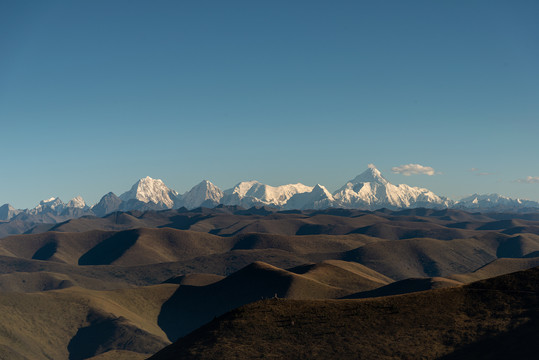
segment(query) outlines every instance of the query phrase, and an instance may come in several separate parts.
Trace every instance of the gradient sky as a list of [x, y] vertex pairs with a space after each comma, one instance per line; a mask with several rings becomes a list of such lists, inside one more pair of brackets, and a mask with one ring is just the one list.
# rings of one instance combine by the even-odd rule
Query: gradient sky
[[[240, 181], [255, 179], [271, 185], [300, 182], [311, 185], [321, 183], [333, 191], [374, 163], [390, 182], [424, 187], [454, 199], [473, 193], [495, 193], [539, 201], [539, 1], [450, 0], [444, 1], [218, 1], [50, 1], [0, 0], [0, 5], [0, 110], [2, 154], [0, 204], [9, 203], [18, 208], [34, 207], [41, 199], [58, 196], [64, 201], [81, 194], [90, 205], [110, 190], [120, 195], [142, 176], [161, 178], [170, 187], [182, 193], [206, 178], [225, 190]], [[411, 163], [434, 168], [434, 175], [417, 174], [408, 176], [393, 172], [392, 168]]]

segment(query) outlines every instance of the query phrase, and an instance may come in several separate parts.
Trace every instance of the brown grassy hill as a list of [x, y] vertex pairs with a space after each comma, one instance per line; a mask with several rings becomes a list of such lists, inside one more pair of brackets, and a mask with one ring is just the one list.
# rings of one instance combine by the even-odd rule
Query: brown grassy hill
[[79, 274], [58, 273], [42, 271], [36, 272], [14, 272], [7, 274], [0, 274], [0, 293], [13, 292], [34, 292], [61, 289], [76, 286], [92, 289], [99, 289], [101, 290], [128, 287], [127, 284], [121, 281], [108, 280], [83, 276]]
[[327, 260], [320, 263], [305, 265], [290, 269], [288, 270], [328, 285], [345, 289], [352, 291], [365, 291], [377, 288], [393, 282], [393, 280], [375, 271], [357, 263], [335, 260]]
[[143, 354], [147, 354], [157, 351], [159, 347], [169, 343], [165, 334], [157, 325], [157, 320], [162, 304], [178, 289], [176, 285], [169, 284], [151, 287], [104, 292], [91, 291], [86, 289], [75, 288], [31, 294], [13, 293], [0, 293], [0, 311], [3, 315], [0, 319], [0, 359], [85, 359], [112, 350], [123, 350]]
[[539, 250], [539, 235], [532, 234], [528, 233], [525, 233], [510, 237], [501, 241], [496, 253], [497, 257], [502, 258], [516, 258], [525, 256]]
[[[223, 208], [217, 209], [179, 210], [115, 213], [103, 218], [86, 217], [59, 224], [55, 229], [88, 229], [94, 226], [138, 226], [142, 224], [155, 227], [115, 231], [93, 230], [81, 232], [52, 231], [47, 233], [13, 236], [0, 239], [0, 275], [0, 288], [16, 291], [40, 291], [73, 285], [95, 289], [111, 289], [114, 284], [119, 287], [158, 284], [172, 277], [196, 273], [210, 273], [223, 276], [228, 275], [253, 262], [259, 260], [281, 268], [286, 268], [329, 260], [341, 260], [358, 262], [397, 281], [413, 277], [444, 277], [454, 274], [468, 274], [500, 257], [534, 257], [539, 251], [539, 235], [531, 233], [505, 234], [505, 226], [512, 230], [517, 225], [533, 226], [535, 217], [518, 218], [518, 214], [496, 214], [496, 218], [458, 211], [435, 211], [427, 209], [416, 209], [399, 212], [385, 211], [369, 212], [354, 210], [333, 209], [321, 211], [275, 212], [262, 209], [244, 210]], [[483, 223], [490, 230], [466, 231], [450, 228], [455, 219]], [[377, 237], [360, 234], [338, 234], [352, 229], [378, 229]], [[260, 231], [274, 231], [275, 233], [248, 233], [260, 225]], [[60, 263], [74, 265], [72, 268], [54, 265]], [[198, 227], [203, 233], [179, 228], [192, 229]], [[207, 232], [221, 233], [228, 236], [216, 236]], [[51, 274], [31, 275], [37, 271]], [[102, 280], [102, 287], [94, 280]], [[453, 239], [456, 235], [464, 238]]]
[[[493, 213], [483, 214], [451, 209], [442, 210], [422, 209], [410, 209], [398, 211], [382, 210], [372, 212], [348, 209], [338, 209], [295, 211], [284, 211], [278, 212], [274, 209], [241, 209], [237, 207], [221, 206], [213, 209], [200, 208], [189, 211], [185, 209], [158, 211], [144, 211], [116, 212], [101, 218], [90, 216], [69, 220], [58, 224], [51, 218], [51, 224], [29, 223], [19, 219], [9, 222], [0, 222], [0, 238], [9, 234], [36, 233], [53, 230], [59, 232], [81, 232], [93, 230], [115, 231], [139, 228], [159, 228], [166, 227], [210, 233], [223, 236], [231, 236], [246, 233], [267, 233], [285, 235], [311, 235], [316, 234], [341, 235], [356, 231], [384, 237], [388, 235], [401, 238], [419, 237], [452, 238], [462, 237], [457, 230], [481, 232], [488, 231], [495, 231], [513, 235], [525, 232], [539, 234], [539, 216], [535, 214], [511, 214]], [[393, 227], [384, 227], [379, 224], [396, 225]]]
[[176, 342], [150, 358], [157, 360], [180, 359], [247, 359], [263, 358], [276, 359], [436, 359], [444, 356], [448, 358], [535, 359], [539, 348], [536, 337], [539, 330], [539, 267], [529, 270], [462, 286], [389, 297], [358, 300], [321, 300], [317, 301], [285, 300], [266, 300], [248, 305], [224, 315]]
[[6, 255], [26, 259], [46, 260], [51, 261], [76, 264], [80, 256], [101, 242], [113, 236], [116, 232], [111, 232], [96, 230], [82, 233], [70, 233], [50, 232], [37, 234], [12, 236], [0, 239], [0, 251]]
[[345, 299], [358, 299], [387, 296], [403, 294], [443, 288], [463, 285], [463, 283], [455, 280], [439, 277], [433, 277], [431, 278], [413, 278], [402, 280], [371, 290], [363, 291], [343, 297]]
[[99, 231], [95, 230], [81, 233], [70, 233], [50, 232], [32, 235], [20, 235], [0, 239], [0, 254], [26, 259], [44, 260], [83, 265], [138, 265], [186, 260], [194, 257], [226, 252], [232, 248], [232, 240], [208, 234], [167, 228], [157, 229], [140, 228], [115, 232], [111, 231]]
[[[175, 210], [168, 210], [164, 211], [154, 211], [140, 212], [136, 211], [124, 212], [114, 212], [103, 217], [90, 216], [86, 216], [79, 218], [72, 219], [56, 224], [42, 224], [31, 230], [27, 233], [35, 233], [47, 231], [66, 232], [82, 232], [94, 230], [113, 231], [119, 231], [137, 228], [150, 228], [167, 227], [167, 225], [174, 223], [173, 219], [181, 215]], [[183, 227], [168, 226], [180, 229], [188, 229]]]
[[325, 284], [302, 275], [297, 274], [260, 262], [256, 262], [218, 282], [205, 286], [180, 286], [173, 296], [164, 304], [159, 319], [159, 324], [172, 340], [182, 336], [222, 314], [239, 306], [262, 299], [276, 296], [280, 298], [308, 299], [317, 298], [325, 299], [342, 297], [352, 291]]
[[[324, 298], [335, 298], [353, 292], [361, 275], [367, 279], [360, 286], [377, 287], [391, 280], [358, 264], [350, 264], [340, 261], [334, 261], [311, 266], [303, 275], [278, 268], [265, 263], [257, 262], [225, 278], [210, 274], [193, 274], [177, 277], [174, 281], [182, 285], [169, 284], [147, 287], [128, 288], [110, 291], [95, 291], [74, 286], [76, 274], [67, 275], [47, 272], [13, 273], [2, 276], [11, 276], [13, 281], [25, 279], [28, 286], [45, 290], [61, 287], [58, 282], [70, 282], [68, 289], [36, 293], [0, 293], [0, 311], [5, 314], [0, 321], [0, 348], [2, 352], [0, 359], [11, 358], [43, 359], [48, 358], [60, 359], [113, 358], [128, 358], [133, 354], [151, 354], [167, 344], [169, 338], [176, 338], [209, 321], [214, 317], [243, 304], [275, 296], [299, 299]], [[342, 286], [349, 285], [351, 289], [332, 286], [327, 283], [337, 283]], [[56, 263], [58, 267], [69, 267], [70, 265]], [[18, 291], [22, 289], [9, 287], [8, 291]]]
[[[90, 358], [97, 355], [98, 359], [127, 358], [132, 354], [134, 359], [149, 355], [168, 343], [168, 339], [180, 336], [234, 307], [264, 298], [271, 298], [276, 294], [281, 298], [304, 299], [339, 297], [351, 293], [354, 286], [369, 284], [376, 287], [391, 280], [361, 265], [339, 261], [329, 261], [318, 264], [308, 265], [291, 269], [299, 273], [288, 271], [263, 263], [255, 263], [219, 281], [215, 275], [202, 274], [182, 276], [183, 285], [168, 284], [110, 291], [97, 291], [74, 287], [61, 290], [36, 293], [0, 293], [0, 311], [3, 315], [0, 320], [0, 359], [79, 359]], [[126, 268], [110, 266], [92, 267], [76, 267], [66, 264], [37, 261], [28, 261], [32, 264], [51, 264], [58, 267], [87, 269], [114, 268], [124, 276], [132, 276], [140, 281], [147, 272], [158, 265]], [[58, 282], [66, 275], [36, 272], [29, 275], [50, 277]], [[25, 275], [13, 272], [12, 276]], [[503, 259], [508, 260], [531, 260], [527, 259]]]
[[[160, 283], [172, 277], [194, 273], [209, 273], [219, 275], [227, 275], [255, 261], [259, 260], [281, 268], [289, 268], [308, 263], [315, 263], [328, 260], [342, 260], [356, 262], [396, 280], [417, 277], [446, 277], [450, 275], [470, 273], [500, 257], [532, 257], [539, 249], [539, 235], [531, 234], [508, 235], [490, 231], [465, 239], [444, 240], [425, 238], [386, 240], [361, 234], [335, 235], [288, 235], [249, 233], [228, 237], [223, 237], [205, 233], [168, 228], [142, 229], [119, 231], [104, 231], [96, 230], [80, 233], [51, 232], [31, 235], [20, 235], [0, 239], [0, 274], [19, 272], [28, 273], [39, 271], [68, 275], [71, 284], [94, 289], [111, 289], [112, 284], [147, 285]], [[27, 291], [38, 291], [51, 288], [54, 279], [41, 286], [32, 274], [0, 277], [0, 288]], [[138, 278], [128, 273], [123, 267], [132, 267]], [[91, 279], [102, 280], [106, 286], [96, 288], [97, 283]], [[55, 265], [60, 263], [84, 267], [63, 267]], [[66, 286], [69, 282], [57, 283], [58, 288]], [[11, 279], [19, 279], [22, 284], [16, 285]]]
[[131, 229], [141, 227], [150, 227], [148, 223], [140, 220], [127, 213], [113, 213], [113, 214], [102, 218], [98, 217], [84, 217], [75, 219], [71, 219], [61, 223], [53, 225], [48, 231], [65, 232], [83, 232], [97, 229], [107, 231], [118, 231]]
[[350, 250], [377, 240], [363, 235], [345, 235], [329, 236], [325, 235], [289, 236], [270, 234], [244, 234], [233, 237], [221, 237], [205, 233], [167, 228], [152, 229], [142, 228], [122, 231], [107, 231], [95, 230], [79, 233], [48, 232], [39, 234], [11, 236], [0, 240], [0, 255], [16, 257], [26, 259], [42, 260], [83, 265], [138, 265], [178, 261], [219, 253], [224, 253], [234, 250], [278, 249], [295, 254], [314, 254], [335, 253]]
[[296, 236], [260, 233], [247, 233], [238, 235], [233, 238], [234, 245], [232, 249], [266, 249], [270, 248], [283, 250], [298, 254], [336, 253], [351, 250], [372, 242], [378, 241], [378, 239], [358, 234], [344, 235], [310, 235]]
[[112, 350], [87, 359], [90, 360], [143, 360], [149, 357], [145, 354], [138, 353], [130, 351], [120, 350]]
[[539, 257], [535, 257], [533, 258], [519, 258], [521, 259], [505, 258], [497, 259], [481, 267], [472, 273], [462, 274], [456, 274], [449, 276], [449, 279], [457, 280], [464, 283], [468, 283], [493, 277], [509, 273], [528, 269], [539, 266]]
[[[310, 258], [299, 256], [278, 249], [255, 249], [253, 250], [236, 250], [224, 253], [207, 255], [181, 261], [142, 265], [125, 266], [113, 265], [89, 265], [81, 266], [56, 262], [16, 258], [12, 256], [0, 256], [0, 288], [9, 291], [18, 291], [31, 292], [68, 287], [70, 282], [57, 281], [58, 279], [69, 280], [73, 285], [95, 290], [107, 290], [159, 284], [173, 277], [197, 273], [215, 274], [223, 276], [228, 275], [256, 261], [263, 261], [281, 268], [288, 268], [312, 262]], [[43, 281], [43, 278], [48, 278], [55, 281]], [[53, 278], [49, 278], [49, 274], [55, 274]]]
[[423, 221], [393, 221], [391, 222], [380, 222], [353, 230], [353, 233], [359, 233], [388, 240], [392, 240], [416, 238], [434, 238], [442, 240], [447, 240], [467, 238], [478, 234], [478, 232], [461, 229], [451, 228], [437, 224], [433, 222]]
[[416, 277], [431, 277], [440, 276], [445, 277], [452, 274], [472, 272], [479, 267], [496, 259], [497, 243], [472, 238], [470, 239], [460, 239], [448, 241], [432, 239], [413, 239], [390, 241], [382, 241], [371, 243], [347, 252], [342, 255], [341, 259], [360, 263], [391, 278], [398, 280]]
[[438, 210], [421, 208], [414, 208], [412, 209], [406, 209], [398, 211], [390, 212], [389, 216], [412, 216], [424, 219], [436, 219], [443, 222], [463, 222], [467, 221], [472, 222], [487, 222], [495, 220], [487, 214], [451, 209]]
[[180, 285], [197, 286], [204, 286], [212, 284], [222, 280], [226, 277], [222, 276], [213, 274], [189, 274], [185, 275], [176, 276], [166, 280], [164, 283], [171, 283]]
[[200, 256], [227, 252], [231, 247], [231, 241], [220, 237], [209, 234], [165, 228], [161, 229], [148, 229], [144, 228], [119, 232], [112, 237], [103, 241], [82, 255], [78, 261], [79, 265], [106, 265], [111, 264], [128, 266], [135, 264], [139, 265], [184, 260]]

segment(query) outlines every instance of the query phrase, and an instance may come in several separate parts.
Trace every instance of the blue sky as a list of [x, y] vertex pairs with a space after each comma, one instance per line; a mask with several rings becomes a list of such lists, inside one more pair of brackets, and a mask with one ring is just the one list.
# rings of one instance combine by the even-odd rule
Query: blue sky
[[[539, 2], [535, 1], [164, 1], [34, 1], [5, 0], [0, 3], [0, 110], [2, 154], [0, 201], [22, 208], [35, 206], [41, 199], [59, 195], [65, 202], [80, 193], [91, 205], [107, 192], [123, 193], [138, 179], [147, 175], [162, 179], [181, 194], [205, 178], [224, 189], [251, 178], [272, 185], [300, 182], [311, 185], [321, 183], [333, 191], [374, 163], [391, 182], [425, 187], [454, 199], [473, 193], [493, 193], [539, 201]], [[408, 176], [393, 172], [392, 168], [410, 164], [432, 167], [435, 175], [415, 174]]]

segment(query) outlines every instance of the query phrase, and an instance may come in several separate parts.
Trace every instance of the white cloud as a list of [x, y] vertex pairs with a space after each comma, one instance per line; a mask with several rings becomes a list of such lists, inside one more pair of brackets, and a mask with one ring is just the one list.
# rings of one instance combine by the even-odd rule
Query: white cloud
[[397, 167], [393, 167], [392, 170], [395, 173], [401, 174], [405, 176], [420, 174], [431, 176], [435, 175], [435, 171], [432, 167], [424, 166], [423, 166], [419, 164], [405, 164], [407, 165], [402, 165]]
[[517, 182], [526, 183], [539, 183], [539, 176], [531, 177], [533, 176], [528, 176], [524, 179], [518, 179]]

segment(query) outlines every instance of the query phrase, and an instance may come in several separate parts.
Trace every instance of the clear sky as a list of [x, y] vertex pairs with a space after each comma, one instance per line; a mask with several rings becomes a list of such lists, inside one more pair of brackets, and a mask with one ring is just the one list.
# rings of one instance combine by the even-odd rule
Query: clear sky
[[[286, 0], [258, 1], [113, 1], [49, 1], [1, 0], [0, 5], [0, 81], [1, 163], [0, 204], [9, 203], [18, 208], [34, 207], [40, 200], [57, 195], [64, 201], [81, 194], [91, 206], [110, 190], [120, 195], [142, 176], [161, 178], [170, 187], [182, 193], [206, 178], [225, 190], [241, 181], [254, 179], [272, 185], [300, 182], [310, 185], [321, 183], [333, 191], [374, 163], [390, 182], [424, 187], [454, 199], [473, 193], [494, 193], [539, 201], [539, 1], [452, 0], [442, 1], [292, 1]], [[410, 163], [433, 168], [425, 174], [403, 175]]]

